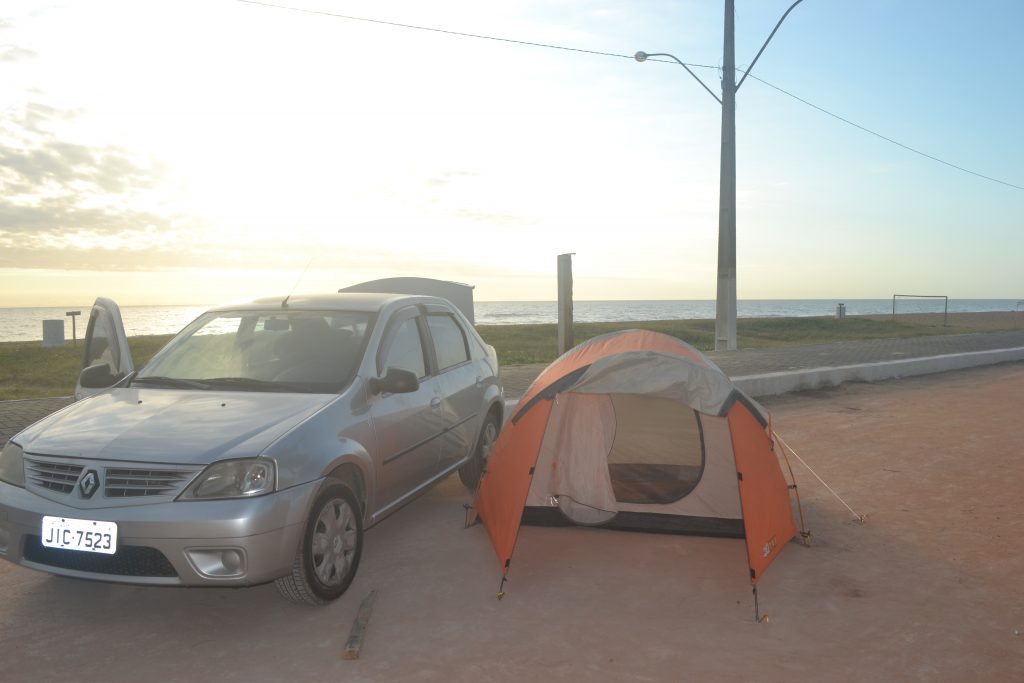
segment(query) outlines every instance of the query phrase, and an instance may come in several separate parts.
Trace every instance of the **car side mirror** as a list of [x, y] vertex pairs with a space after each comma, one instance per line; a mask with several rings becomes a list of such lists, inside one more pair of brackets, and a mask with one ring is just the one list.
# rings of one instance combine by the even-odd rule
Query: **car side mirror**
[[411, 371], [397, 368], [389, 367], [386, 371], [384, 378], [371, 378], [369, 382], [369, 388], [372, 394], [389, 393], [408, 393], [415, 392], [419, 387], [419, 382], [416, 374]]
[[79, 379], [79, 384], [85, 388], [106, 388], [111, 386], [117, 382], [120, 378], [114, 374], [110, 365], [104, 362], [89, 366], [81, 371]]

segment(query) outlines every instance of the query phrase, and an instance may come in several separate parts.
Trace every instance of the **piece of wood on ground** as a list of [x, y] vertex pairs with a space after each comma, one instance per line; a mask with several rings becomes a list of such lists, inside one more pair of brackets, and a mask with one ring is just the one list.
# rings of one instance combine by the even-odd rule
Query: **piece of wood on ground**
[[376, 589], [374, 589], [363, 600], [349, 636], [343, 655], [344, 659], [358, 659], [363, 640], [365, 636], [375, 600], [377, 595]]

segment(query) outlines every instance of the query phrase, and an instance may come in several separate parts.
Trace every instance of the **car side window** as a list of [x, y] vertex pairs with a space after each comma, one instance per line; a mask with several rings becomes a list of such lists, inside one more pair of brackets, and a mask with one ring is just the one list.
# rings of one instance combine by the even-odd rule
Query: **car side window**
[[422, 343], [416, 317], [405, 320], [400, 325], [396, 331], [384, 363], [385, 368], [390, 367], [412, 371], [421, 379], [426, 376], [426, 366]]
[[468, 348], [464, 332], [452, 316], [447, 314], [429, 314], [427, 318], [428, 324], [434, 343], [439, 370], [443, 370], [469, 360]]

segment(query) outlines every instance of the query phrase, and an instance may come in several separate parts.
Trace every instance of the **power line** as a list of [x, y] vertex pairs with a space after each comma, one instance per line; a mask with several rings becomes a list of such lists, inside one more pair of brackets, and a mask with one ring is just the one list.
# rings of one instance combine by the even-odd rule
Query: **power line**
[[[432, 32], [441, 34], [572, 52], [633, 60], [635, 56], [602, 51], [592, 50], [465, 32], [355, 16], [332, 12], [281, 5], [255, 0], [236, 0], [236, 2], [282, 10], [401, 28]], [[965, 173], [1018, 190], [1024, 190], [1024, 187], [970, 170], [914, 148], [836, 114], [750, 73], [748, 68], [743, 74], [743, 80], [748, 76], [765, 85], [837, 120], [908, 151]], [[683, 66], [719, 70], [721, 67], [685, 62], [680, 62]], [[651, 58], [650, 61], [672, 64], [676, 63], [668, 60]]]
[[747, 74], [753, 79], [827, 115], [867, 133], [906, 150], [955, 169], [1014, 189], [1024, 190], [1024, 187], [982, 174], [944, 160], [909, 146], [865, 127], [827, 110], [764, 80], [752, 74]]
[[381, 25], [419, 30], [457, 36], [487, 40], [589, 54], [632, 59], [631, 56], [599, 51], [576, 48], [477, 34], [375, 19], [360, 17], [325, 11], [286, 6], [252, 0], [235, 0], [242, 3], [315, 15], [319, 15]]

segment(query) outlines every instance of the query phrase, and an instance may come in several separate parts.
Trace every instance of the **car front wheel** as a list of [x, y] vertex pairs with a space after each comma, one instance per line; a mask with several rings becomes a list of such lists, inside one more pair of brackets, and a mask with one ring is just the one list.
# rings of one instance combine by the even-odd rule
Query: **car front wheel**
[[347, 590], [357, 571], [362, 549], [363, 531], [359, 505], [350, 489], [340, 483], [326, 487], [318, 496], [311, 509], [302, 541], [299, 545], [290, 574], [275, 581], [281, 595], [294, 602], [313, 605], [323, 605], [338, 598]]

